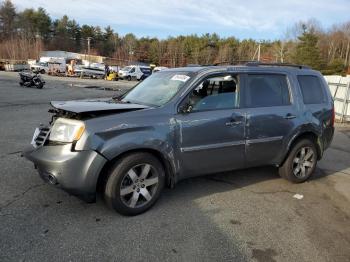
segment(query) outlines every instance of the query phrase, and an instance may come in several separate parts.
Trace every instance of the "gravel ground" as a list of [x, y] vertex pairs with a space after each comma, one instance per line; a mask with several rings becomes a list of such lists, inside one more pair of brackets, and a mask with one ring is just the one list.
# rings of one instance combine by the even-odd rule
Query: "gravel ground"
[[[49, 101], [78, 99], [98, 97], [109, 97], [126, 90], [136, 83], [124, 81], [110, 82], [99, 80], [45, 77], [47, 84], [43, 90], [18, 87], [18, 74], [0, 72], [0, 261], [211, 261], [350, 261], [350, 126], [338, 127], [331, 147], [320, 162], [313, 178], [305, 183], [296, 185], [279, 178], [275, 168], [265, 167], [212, 175], [180, 182], [174, 190], [166, 189], [158, 203], [150, 211], [135, 217], [124, 217], [106, 208], [101, 198], [95, 204], [87, 204], [73, 196], [42, 182], [30, 162], [21, 157], [21, 150], [29, 144], [35, 127], [41, 122], [45, 124], [48, 120]], [[303, 195], [301, 200], [294, 198], [295, 193]], [[91, 86], [103, 88], [84, 88]]]

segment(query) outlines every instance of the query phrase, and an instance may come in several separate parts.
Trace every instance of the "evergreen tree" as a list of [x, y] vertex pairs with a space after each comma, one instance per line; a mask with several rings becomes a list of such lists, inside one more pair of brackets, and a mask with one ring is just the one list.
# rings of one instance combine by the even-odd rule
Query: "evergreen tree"
[[300, 36], [298, 37], [299, 41], [296, 47], [295, 53], [293, 59], [295, 63], [300, 64], [307, 65], [315, 69], [321, 69], [323, 65], [323, 63], [320, 55], [320, 51], [317, 44], [318, 44], [318, 36], [312, 31], [307, 31], [305, 27], [304, 29], [304, 33]]
[[0, 37], [3, 38], [9, 37], [14, 32], [15, 28], [16, 11], [14, 6], [10, 0], [5, 0], [0, 7]]

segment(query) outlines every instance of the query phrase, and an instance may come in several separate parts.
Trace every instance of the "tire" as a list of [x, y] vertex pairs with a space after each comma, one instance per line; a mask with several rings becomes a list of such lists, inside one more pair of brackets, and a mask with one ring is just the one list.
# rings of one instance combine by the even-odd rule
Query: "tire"
[[131, 76], [127, 76], [127, 80], [130, 81], [131, 81]]
[[104, 197], [106, 202], [109, 207], [124, 215], [131, 216], [140, 214], [146, 211], [153, 206], [158, 199], [164, 186], [165, 180], [165, 173], [162, 163], [154, 156], [148, 153], [134, 153], [125, 156], [114, 164], [114, 166], [110, 169], [104, 192]]
[[22, 86], [25, 84], [21, 81], [20, 83], [19, 81], [19, 85]]
[[286, 179], [294, 183], [301, 183], [305, 181], [310, 178], [314, 171], [316, 167], [317, 161], [317, 151], [314, 142], [308, 139], [302, 139], [296, 143], [290, 151], [287, 158], [283, 164], [279, 169], [279, 173], [281, 177]]
[[41, 74], [45, 74], [45, 70], [43, 69], [41, 70], [40, 71]]
[[37, 90], [38, 89], [42, 89], [43, 87], [43, 83], [41, 82], [37, 84], [36, 85]]

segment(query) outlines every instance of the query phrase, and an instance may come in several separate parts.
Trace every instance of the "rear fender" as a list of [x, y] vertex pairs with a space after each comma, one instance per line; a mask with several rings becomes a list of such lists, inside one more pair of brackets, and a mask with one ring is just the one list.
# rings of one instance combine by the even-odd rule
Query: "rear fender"
[[318, 159], [321, 159], [323, 154], [323, 143], [321, 137], [321, 131], [314, 126], [310, 124], [311, 125], [305, 125], [301, 126], [297, 129], [295, 131], [289, 138], [284, 151], [285, 153], [281, 159], [279, 164], [277, 165], [279, 166], [283, 164], [293, 146], [297, 140], [302, 138], [303, 137], [307, 138], [310, 137], [314, 139], [316, 143], [315, 145], [318, 152]]

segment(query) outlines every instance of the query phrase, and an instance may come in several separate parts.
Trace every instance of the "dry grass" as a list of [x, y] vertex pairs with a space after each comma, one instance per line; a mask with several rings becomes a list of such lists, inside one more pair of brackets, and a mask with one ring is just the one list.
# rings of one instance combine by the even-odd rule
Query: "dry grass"
[[19, 37], [15, 37], [17, 38], [13, 38], [5, 40], [1, 42], [0, 43], [0, 59], [17, 60], [38, 59], [43, 47], [42, 41], [40, 39], [36, 39], [32, 40], [27, 38]]

